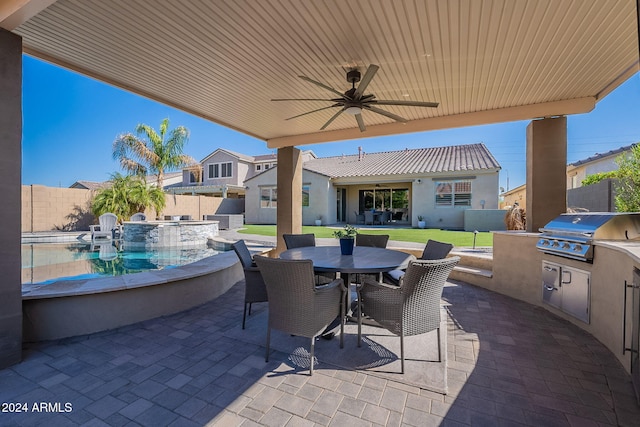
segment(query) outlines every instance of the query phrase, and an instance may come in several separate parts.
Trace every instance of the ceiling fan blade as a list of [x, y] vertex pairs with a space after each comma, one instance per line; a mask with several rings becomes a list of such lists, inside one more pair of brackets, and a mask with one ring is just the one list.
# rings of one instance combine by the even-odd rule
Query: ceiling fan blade
[[381, 109], [374, 107], [370, 105], [363, 105], [363, 108], [390, 118], [396, 121], [404, 123], [408, 121], [407, 120], [401, 117]]
[[323, 130], [330, 124], [341, 114], [344, 112], [345, 108], [342, 108], [342, 109], [332, 116], [320, 129], [321, 130]]
[[362, 132], [366, 131], [366, 128], [361, 114], [356, 114], [355, 117], [359, 127], [360, 131]]
[[300, 98], [283, 98], [279, 99], [271, 99], [271, 101], [316, 101], [331, 102], [335, 102], [342, 101], [342, 99], [320, 99]]
[[330, 91], [342, 97], [344, 96], [344, 94], [329, 86], [312, 79], [305, 76], [297, 76], [300, 78], [311, 83]]
[[307, 112], [285, 119], [285, 120], [289, 120], [293, 119], [309, 114], [327, 109], [341, 106], [342, 105], [335, 104], [330, 106], [329, 106]]
[[380, 67], [374, 64], [370, 64], [367, 70], [362, 78], [354, 95], [354, 99], [358, 100], [361, 98], [364, 92], [371, 81]]
[[391, 105], [406, 106], [429, 107], [434, 107], [432, 108], [438, 107], [439, 103], [435, 102], [426, 102], [414, 101], [392, 100], [374, 100], [370, 102], [380, 105]]

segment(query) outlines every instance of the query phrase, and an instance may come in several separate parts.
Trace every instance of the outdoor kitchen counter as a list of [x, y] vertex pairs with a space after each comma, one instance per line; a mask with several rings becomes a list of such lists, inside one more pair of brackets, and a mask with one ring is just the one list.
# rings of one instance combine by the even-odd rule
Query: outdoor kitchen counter
[[640, 240], [614, 241], [599, 241], [597, 240], [594, 242], [596, 247], [600, 246], [610, 248], [624, 253], [631, 257], [636, 265], [640, 265]]

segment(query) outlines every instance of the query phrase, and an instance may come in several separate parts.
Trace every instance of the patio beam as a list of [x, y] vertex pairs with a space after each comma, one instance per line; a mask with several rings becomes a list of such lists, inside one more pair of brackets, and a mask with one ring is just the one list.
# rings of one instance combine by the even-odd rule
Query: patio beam
[[490, 110], [437, 117], [410, 121], [406, 123], [395, 123], [373, 126], [367, 126], [366, 132], [360, 132], [358, 128], [345, 129], [267, 139], [268, 148], [277, 148], [335, 141], [393, 135], [407, 133], [446, 129], [532, 119], [573, 114], [588, 113], [595, 107], [596, 97], [585, 97], [573, 99]]
[[5, 0], [0, 3], [0, 27], [10, 31], [13, 30], [58, 0]]

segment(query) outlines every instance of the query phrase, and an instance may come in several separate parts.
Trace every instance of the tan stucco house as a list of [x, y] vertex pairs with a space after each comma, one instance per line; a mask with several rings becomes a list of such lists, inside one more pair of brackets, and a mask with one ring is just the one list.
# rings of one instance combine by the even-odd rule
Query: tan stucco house
[[567, 189], [578, 188], [582, 186], [582, 181], [588, 176], [593, 174], [613, 171], [619, 169], [616, 160], [620, 155], [629, 153], [634, 144], [621, 147], [604, 153], [598, 153], [585, 159], [574, 162], [567, 165]]
[[503, 192], [500, 196], [500, 209], [507, 209], [517, 203], [520, 207], [524, 208], [526, 205], [526, 186], [527, 185], [523, 184], [519, 186], [510, 190]]
[[[500, 166], [484, 144], [476, 144], [370, 153], [361, 152], [357, 154], [322, 158], [312, 158], [303, 162], [302, 181], [302, 224], [313, 225], [316, 219], [321, 218], [324, 224], [345, 223], [362, 224], [362, 217], [357, 217], [367, 210], [388, 212], [387, 218], [394, 223], [417, 226], [418, 216], [424, 217], [428, 227], [454, 229], [462, 229], [464, 225], [464, 210], [469, 209], [498, 209], [498, 173]], [[274, 168], [246, 180], [245, 223], [274, 224], [276, 220], [277, 195], [276, 184], [276, 172]]]

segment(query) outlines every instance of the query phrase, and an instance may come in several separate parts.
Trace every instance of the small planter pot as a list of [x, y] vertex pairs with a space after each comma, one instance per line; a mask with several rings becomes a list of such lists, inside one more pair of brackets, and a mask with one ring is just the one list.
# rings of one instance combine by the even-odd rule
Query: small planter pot
[[352, 255], [354, 247], [355, 239], [351, 238], [341, 238], [339, 239], [341, 251], [342, 256], [343, 255]]
[[426, 221], [418, 221], [418, 226], [421, 230], [422, 229], [426, 228]]
[[315, 225], [317, 226], [321, 226], [322, 224], [322, 220], [318, 219], [315, 220]]

